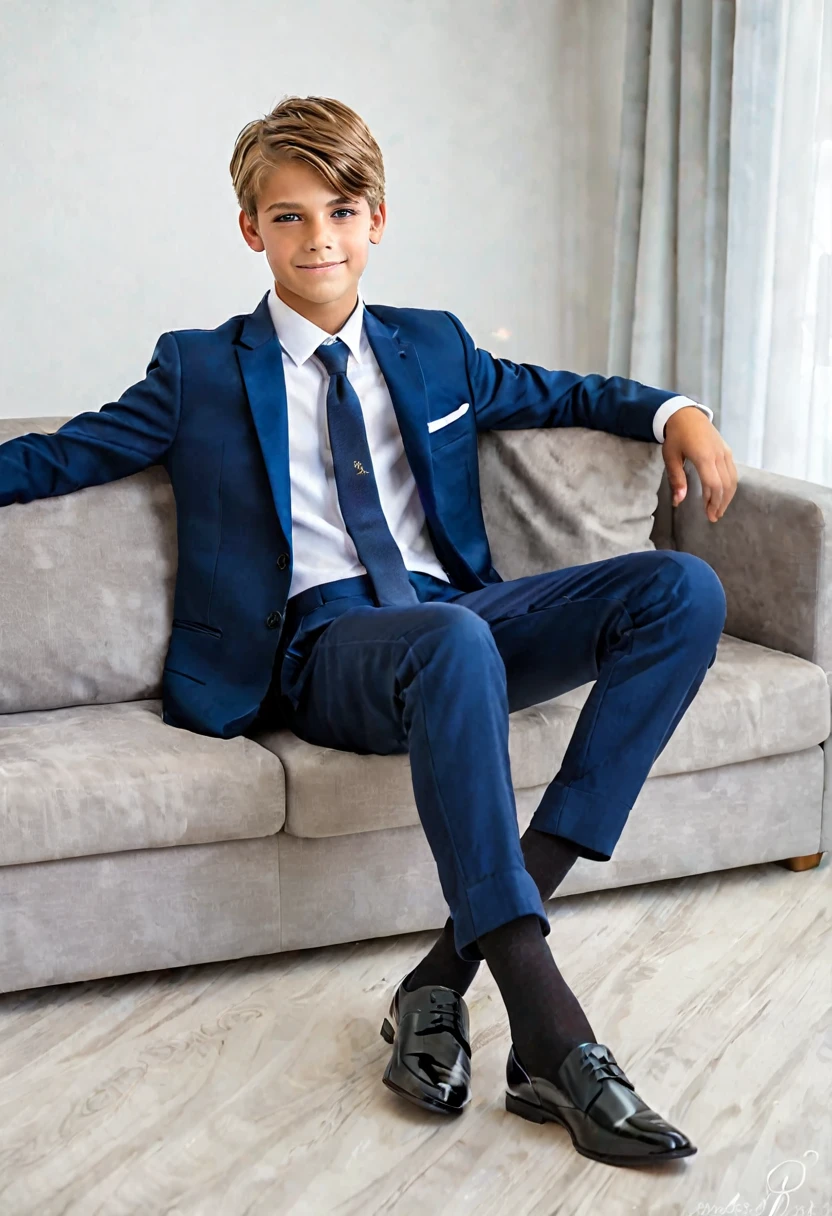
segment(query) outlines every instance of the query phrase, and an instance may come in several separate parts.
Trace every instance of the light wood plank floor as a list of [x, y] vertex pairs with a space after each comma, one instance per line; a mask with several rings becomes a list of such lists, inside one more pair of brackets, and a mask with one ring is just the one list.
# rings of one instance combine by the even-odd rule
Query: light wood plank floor
[[[611, 1216], [719, 1212], [827, 1216], [832, 1210], [832, 931], [832, 876], [829, 853], [816, 870], [795, 874], [775, 864], [551, 900], [549, 942], [562, 971], [580, 997], [600, 1042], [608, 1044], [644, 1099], [687, 1133], [700, 1150], [693, 1158], [638, 1170], [609, 1167], [579, 1157], [562, 1128], [534, 1125], [504, 1111], [504, 1067], [511, 1036], [500, 995], [484, 963], [468, 994], [474, 1053], [474, 1098], [458, 1119], [425, 1113], [391, 1094], [380, 1081], [390, 1050], [378, 1032], [394, 987], [434, 941], [433, 932], [0, 995], [0, 1213], [4, 1216], [251, 1216], [270, 1215], [545, 1216], [559, 1212]], [[789, 1205], [770, 1193], [789, 1188]]]

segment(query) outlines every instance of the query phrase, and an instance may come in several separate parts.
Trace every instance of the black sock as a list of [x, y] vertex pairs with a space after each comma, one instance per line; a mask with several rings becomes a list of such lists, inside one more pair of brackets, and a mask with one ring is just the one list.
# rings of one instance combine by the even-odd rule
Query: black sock
[[423, 985], [434, 984], [450, 987], [463, 995], [473, 980], [480, 965], [479, 961], [466, 961], [457, 954], [455, 946], [453, 920], [449, 917], [435, 943], [429, 952], [413, 970], [404, 982], [405, 989], [411, 991]]
[[533, 913], [508, 922], [479, 938], [478, 943], [499, 988], [507, 1010], [515, 1050], [520, 1062], [529, 1074], [555, 1080], [557, 1069], [572, 1049], [581, 1043], [598, 1041], [577, 999], [560, 974], [537, 917]]
[[570, 840], [529, 827], [521, 838], [525, 866], [536, 882], [542, 901], [550, 898], [580, 855], [579, 846]]
[[[577, 845], [567, 839], [529, 827], [521, 838], [525, 866], [535, 881], [543, 901], [549, 898], [568, 872], [580, 854]], [[422, 985], [435, 984], [449, 987], [464, 995], [476, 975], [480, 962], [463, 959], [456, 953], [453, 920], [449, 917], [432, 949], [410, 974], [404, 986], [409, 992]]]

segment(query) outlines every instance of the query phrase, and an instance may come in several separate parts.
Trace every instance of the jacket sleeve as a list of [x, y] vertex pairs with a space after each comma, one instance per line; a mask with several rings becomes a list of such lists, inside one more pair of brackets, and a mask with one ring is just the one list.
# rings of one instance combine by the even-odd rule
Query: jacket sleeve
[[624, 437], [658, 443], [653, 424], [654, 415], [664, 401], [679, 394], [675, 390], [662, 390], [619, 376], [606, 378], [597, 374], [582, 376], [572, 372], [548, 370], [535, 364], [519, 363], [496, 357], [478, 347], [454, 314], [445, 312], [456, 328], [462, 343], [470, 393], [478, 431], [548, 427], [580, 427], [601, 430]]
[[86, 487], [124, 478], [160, 461], [170, 447], [178, 429], [181, 395], [181, 367], [177, 341], [170, 331], [158, 338], [144, 379], [126, 389], [117, 402], [107, 403], [100, 410], [81, 413], [68, 421], [52, 434], [27, 433], [0, 444], [0, 506], [67, 494]]

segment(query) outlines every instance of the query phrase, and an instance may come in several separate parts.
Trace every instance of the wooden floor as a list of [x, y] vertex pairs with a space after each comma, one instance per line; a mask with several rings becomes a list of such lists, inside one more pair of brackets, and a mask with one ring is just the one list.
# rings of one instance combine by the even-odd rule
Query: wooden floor
[[[0, 995], [0, 1213], [4, 1216], [239, 1216], [247, 1214], [439, 1216], [443, 1214], [666, 1216], [723, 1211], [773, 1216], [832, 1212], [832, 876], [828, 853], [817, 869], [795, 874], [775, 864], [551, 900], [549, 942], [563, 973], [581, 999], [599, 1040], [609, 1046], [643, 1098], [690, 1137], [700, 1150], [691, 1158], [639, 1170], [606, 1166], [579, 1157], [562, 1128], [529, 1124], [504, 1109], [504, 1065], [511, 1037], [499, 993], [484, 963], [468, 993], [473, 1049], [473, 1101], [458, 1119], [428, 1114], [396, 1097], [380, 1081], [391, 1049], [378, 1034], [393, 988], [432, 944], [434, 932]], [[791, 1191], [777, 1206], [772, 1192]]]

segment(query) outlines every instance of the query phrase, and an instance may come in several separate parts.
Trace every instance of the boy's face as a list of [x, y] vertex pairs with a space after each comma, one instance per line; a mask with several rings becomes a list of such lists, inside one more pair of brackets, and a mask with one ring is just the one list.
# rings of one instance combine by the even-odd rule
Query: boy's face
[[[387, 219], [384, 201], [372, 216], [365, 197], [351, 198], [344, 202], [333, 202], [335, 192], [312, 166], [297, 160], [287, 160], [266, 178], [258, 201], [257, 226], [253, 226], [241, 209], [239, 223], [246, 243], [256, 252], [264, 252], [274, 277], [276, 294], [293, 309], [331, 334], [338, 332], [357, 304], [357, 283], [367, 263], [370, 242], [378, 245]], [[338, 263], [330, 269], [310, 270], [303, 267], [324, 263]]]

